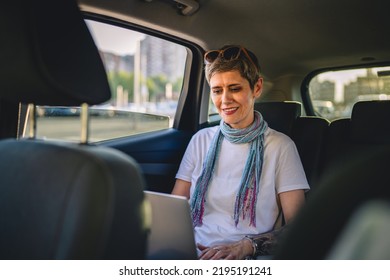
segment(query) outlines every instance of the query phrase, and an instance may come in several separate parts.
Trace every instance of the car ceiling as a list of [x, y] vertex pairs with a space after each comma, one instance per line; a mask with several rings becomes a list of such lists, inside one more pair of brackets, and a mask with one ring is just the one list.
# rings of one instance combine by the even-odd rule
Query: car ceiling
[[188, 16], [181, 15], [173, 0], [79, 0], [80, 7], [87, 12], [102, 14], [106, 16], [141, 25], [194, 42], [205, 49], [214, 49], [226, 44], [241, 44], [254, 51], [259, 58], [265, 76], [272, 80], [287, 75], [298, 75], [303, 76], [316, 69], [366, 64], [377, 64], [390, 61], [390, 44], [388, 12], [390, 7], [390, 2], [375, 0], [371, 1], [309, 0], [199, 0], [200, 8], [195, 14]]

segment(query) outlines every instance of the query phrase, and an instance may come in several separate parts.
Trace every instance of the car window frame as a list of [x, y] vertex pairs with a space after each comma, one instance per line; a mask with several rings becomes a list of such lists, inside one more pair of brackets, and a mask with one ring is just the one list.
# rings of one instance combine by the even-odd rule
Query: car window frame
[[[202, 95], [201, 84], [202, 86], [204, 80], [203, 67], [203, 56], [204, 50], [198, 45], [191, 42], [175, 36], [129, 22], [123, 21], [116, 18], [112, 18], [88, 12], [83, 12], [83, 16], [85, 20], [91, 20], [111, 25], [152, 36], [178, 44], [184, 47], [187, 52], [183, 76], [183, 81], [174, 118], [172, 127], [166, 129], [172, 129], [197, 131], [200, 126], [201, 101]], [[18, 137], [21, 137], [27, 120], [25, 117], [27, 110], [27, 104], [21, 104], [19, 114]], [[105, 142], [115, 140], [115, 138], [100, 141], [95, 143]], [[194, 114], [186, 114], [189, 110], [194, 112]], [[135, 137], [137, 134], [125, 136], [126, 137]]]
[[196, 112], [194, 120], [189, 120], [183, 119], [184, 113], [188, 108], [190, 104], [194, 105], [198, 112], [200, 112], [202, 93], [202, 86], [204, 78], [203, 69], [203, 59], [204, 49], [199, 45], [195, 43], [173, 35], [144, 26], [139, 25], [135, 23], [90, 12], [83, 12], [84, 19], [93, 20], [131, 30], [149, 35], [181, 45], [187, 49], [187, 58], [185, 63], [183, 81], [177, 108], [173, 123], [173, 129], [186, 130], [192, 130], [196, 131], [199, 127], [199, 123], [200, 115]]

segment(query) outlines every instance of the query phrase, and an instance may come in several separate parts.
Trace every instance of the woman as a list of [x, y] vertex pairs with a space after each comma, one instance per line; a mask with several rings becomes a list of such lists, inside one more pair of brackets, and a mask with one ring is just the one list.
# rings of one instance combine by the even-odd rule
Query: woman
[[226, 46], [221, 49], [210, 51], [205, 54], [205, 74], [211, 89], [212, 100], [222, 119], [219, 126], [203, 129], [194, 135], [188, 146], [177, 174], [173, 194], [185, 196], [190, 199], [196, 241], [201, 259], [242, 259], [270, 253], [268, 244], [272, 244], [278, 231], [273, 231], [282, 212], [286, 224], [290, 222], [304, 202], [304, 191], [309, 188], [295, 145], [289, 137], [268, 127], [261, 114], [254, 110], [255, 99], [261, 96], [263, 84], [257, 59], [253, 53], [241, 46]]

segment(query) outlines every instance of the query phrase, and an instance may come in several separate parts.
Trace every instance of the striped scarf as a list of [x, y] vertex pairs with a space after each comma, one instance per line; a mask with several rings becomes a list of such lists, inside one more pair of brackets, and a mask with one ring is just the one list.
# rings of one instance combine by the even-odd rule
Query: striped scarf
[[251, 125], [243, 129], [234, 129], [221, 120], [219, 129], [215, 135], [206, 156], [203, 166], [202, 172], [196, 183], [195, 189], [191, 201], [191, 211], [194, 227], [202, 225], [202, 221], [204, 212], [204, 206], [206, 193], [214, 172], [215, 166], [218, 161], [223, 138], [226, 138], [229, 142], [238, 144], [245, 143], [250, 143], [250, 151], [244, 169], [234, 207], [234, 218], [236, 227], [241, 214], [243, 220], [247, 216], [245, 215], [250, 214], [250, 225], [256, 227], [256, 205], [260, 182], [264, 153], [264, 133], [268, 126], [259, 112], [254, 111], [255, 116], [254, 121]]

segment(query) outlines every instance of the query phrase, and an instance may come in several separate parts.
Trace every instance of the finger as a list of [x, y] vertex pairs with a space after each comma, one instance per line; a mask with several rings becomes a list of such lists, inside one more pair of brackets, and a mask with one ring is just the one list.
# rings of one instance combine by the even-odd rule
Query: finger
[[229, 255], [230, 250], [228, 248], [222, 247], [214, 247], [213, 249], [215, 250], [215, 254], [213, 255], [212, 259], [216, 260], [225, 259], [226, 256]]
[[224, 257], [224, 253], [222, 251], [216, 250], [214, 255], [213, 255], [211, 259], [213, 260], [217, 260], [225, 258]]
[[225, 259], [228, 260], [237, 260], [241, 259], [238, 251], [237, 250], [233, 248], [234, 249], [229, 250], [228, 254], [226, 254]]
[[215, 254], [219, 252], [219, 251], [213, 248], [207, 248], [209, 249], [205, 249], [200, 256], [201, 261], [202, 260], [205, 260], [214, 259]]
[[197, 243], [197, 247], [200, 251], [200, 253], [198, 257], [200, 259], [204, 259], [205, 254], [210, 250], [210, 247], [205, 246], [201, 244]]
[[201, 260], [208, 260], [212, 258], [214, 254], [213, 252], [209, 251], [206, 251], [202, 252], [202, 253], [199, 258]]
[[196, 244], [198, 249], [202, 251], [210, 247], [206, 246], [205, 246], [199, 243]]

